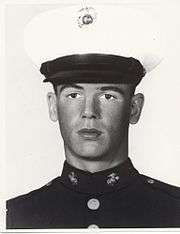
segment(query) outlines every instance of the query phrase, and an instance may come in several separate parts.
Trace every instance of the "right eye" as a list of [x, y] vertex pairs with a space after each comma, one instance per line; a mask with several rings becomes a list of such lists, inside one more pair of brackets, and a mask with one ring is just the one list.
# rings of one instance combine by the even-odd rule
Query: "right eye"
[[78, 93], [71, 93], [66, 96], [69, 97], [71, 99], [76, 99], [81, 97], [82, 96]]

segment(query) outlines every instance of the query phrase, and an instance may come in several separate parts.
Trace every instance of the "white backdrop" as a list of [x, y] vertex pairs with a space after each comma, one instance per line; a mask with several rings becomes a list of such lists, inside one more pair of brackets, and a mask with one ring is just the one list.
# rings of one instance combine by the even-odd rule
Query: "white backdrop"
[[[52, 123], [49, 119], [46, 101], [46, 93], [52, 90], [51, 84], [42, 84], [43, 78], [35, 67], [25, 53], [23, 45], [23, 31], [25, 26], [31, 18], [41, 12], [60, 7], [64, 4], [74, 3], [78, 1], [58, 1], [58, 4], [10, 4], [6, 6], [5, 13], [5, 43], [6, 49], [5, 53], [6, 57], [5, 64], [5, 116], [6, 125], [5, 136], [5, 147], [6, 151], [4, 158], [6, 172], [5, 176], [6, 198], [7, 199], [23, 194], [40, 187], [55, 177], [60, 175], [64, 159], [63, 143], [60, 135], [59, 128], [57, 123]], [[123, 2], [134, 3], [139, 2], [139, 6], [148, 7], [159, 20], [164, 23], [167, 33], [166, 38], [168, 45], [165, 59], [154, 71], [147, 75], [139, 86], [137, 91], [144, 93], [145, 97], [145, 104], [140, 121], [137, 125], [133, 125], [130, 129], [130, 145], [129, 154], [136, 168], [142, 173], [170, 184], [180, 186], [180, 76], [180, 18], [179, 14], [180, 10], [180, 1], [169, 0], [155, 1], [140, 1], [116, 1], [116, 3]], [[91, 0], [91, 6], [96, 1]]]

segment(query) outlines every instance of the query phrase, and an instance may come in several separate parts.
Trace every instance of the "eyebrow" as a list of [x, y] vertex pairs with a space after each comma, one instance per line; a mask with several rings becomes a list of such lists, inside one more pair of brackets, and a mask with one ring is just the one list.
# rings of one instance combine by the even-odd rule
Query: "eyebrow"
[[66, 85], [62, 85], [60, 89], [60, 94], [64, 89], [69, 88], [74, 88], [82, 90], [85, 89], [83, 87], [75, 84], [64, 84]]
[[[104, 91], [109, 91], [107, 90], [111, 91], [114, 91], [120, 93], [122, 95], [124, 95], [124, 91], [118, 87], [114, 86], [105, 86], [101, 87], [98, 87], [97, 90]], [[74, 88], [82, 90], [83, 90], [85, 89], [81, 86], [76, 84], [64, 84], [66, 85], [62, 85], [60, 89], [60, 94], [64, 89], [69, 88]]]
[[124, 91], [118, 87], [114, 86], [104, 86], [100, 88], [99, 89], [99, 90], [104, 91], [109, 91], [107, 90], [111, 91], [114, 91], [120, 93], [122, 95], [124, 95]]

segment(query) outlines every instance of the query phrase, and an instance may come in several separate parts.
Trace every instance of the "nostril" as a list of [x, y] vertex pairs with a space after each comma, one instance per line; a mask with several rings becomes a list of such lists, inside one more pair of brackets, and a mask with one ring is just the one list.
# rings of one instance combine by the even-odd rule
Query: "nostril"
[[96, 119], [97, 118], [95, 114], [89, 114], [85, 113], [82, 115], [82, 119], [83, 118]]

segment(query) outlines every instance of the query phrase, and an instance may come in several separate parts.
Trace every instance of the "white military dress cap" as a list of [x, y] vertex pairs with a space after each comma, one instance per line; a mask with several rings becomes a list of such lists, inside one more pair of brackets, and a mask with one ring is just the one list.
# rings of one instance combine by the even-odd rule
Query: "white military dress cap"
[[25, 29], [24, 36], [24, 43], [27, 53], [35, 64], [40, 67], [43, 62], [69, 55], [100, 54], [114, 55], [126, 57], [132, 57], [139, 60], [146, 72], [148, 72], [155, 68], [161, 61], [163, 57], [163, 43], [159, 28], [157, 27], [157, 23], [151, 15], [146, 15], [143, 11], [136, 8], [131, 8], [120, 5], [98, 5], [88, 6], [83, 8], [79, 3], [75, 6], [68, 6], [42, 13], [37, 16], [30, 21]]

